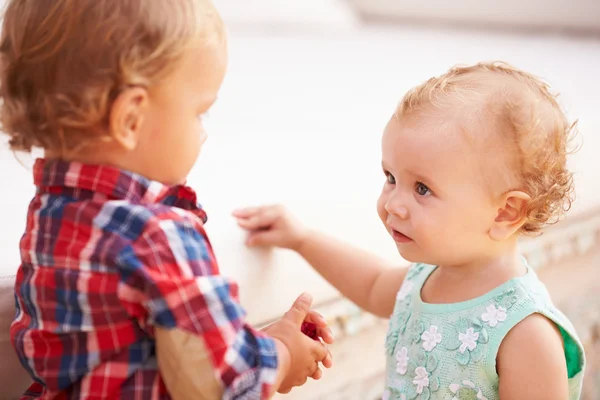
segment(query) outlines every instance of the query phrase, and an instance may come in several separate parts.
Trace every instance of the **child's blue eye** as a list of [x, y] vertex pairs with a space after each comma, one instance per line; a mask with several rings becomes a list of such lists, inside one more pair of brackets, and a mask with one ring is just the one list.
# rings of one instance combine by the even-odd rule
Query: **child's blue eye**
[[417, 182], [415, 187], [415, 191], [418, 195], [422, 196], [426, 196], [431, 194], [431, 190], [424, 184], [420, 182]]
[[387, 183], [392, 184], [392, 185], [396, 184], [396, 182], [394, 176], [388, 172], [386, 172], [385, 175], [386, 175], [386, 179]]

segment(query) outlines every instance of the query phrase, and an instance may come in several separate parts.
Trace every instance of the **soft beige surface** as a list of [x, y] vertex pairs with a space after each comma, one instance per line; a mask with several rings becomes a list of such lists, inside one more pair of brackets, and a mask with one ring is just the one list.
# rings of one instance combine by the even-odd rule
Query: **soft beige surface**
[[13, 287], [14, 283], [14, 276], [0, 276], [0, 400], [4, 400], [17, 399], [27, 388], [31, 384], [32, 380], [21, 366], [10, 341], [9, 330], [15, 313]]

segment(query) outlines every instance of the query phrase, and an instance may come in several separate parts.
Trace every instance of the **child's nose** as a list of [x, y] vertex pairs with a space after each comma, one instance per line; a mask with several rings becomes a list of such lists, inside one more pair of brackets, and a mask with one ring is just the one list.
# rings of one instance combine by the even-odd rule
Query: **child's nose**
[[402, 219], [408, 219], [409, 215], [408, 209], [405, 203], [399, 195], [392, 195], [388, 200], [385, 205], [386, 211], [390, 214], [398, 217]]

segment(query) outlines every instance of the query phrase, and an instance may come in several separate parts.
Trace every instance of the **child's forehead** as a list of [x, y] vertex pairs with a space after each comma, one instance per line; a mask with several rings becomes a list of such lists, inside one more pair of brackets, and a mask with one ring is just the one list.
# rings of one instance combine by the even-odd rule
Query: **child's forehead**
[[423, 160], [458, 157], [473, 149], [460, 124], [450, 120], [421, 118], [417, 119], [407, 119], [399, 120], [395, 117], [390, 120], [383, 135], [384, 153], [410, 158], [414, 155]]
[[387, 125], [382, 142], [383, 163], [389, 168], [397, 167], [417, 175], [437, 181], [440, 185], [449, 185], [468, 182], [488, 186], [490, 180], [497, 179], [503, 181], [510, 177], [500, 178], [500, 174], [507, 170], [508, 156], [497, 136], [484, 131], [491, 128], [474, 124], [466, 127], [464, 119], [458, 118], [415, 118], [398, 120], [394, 116]]

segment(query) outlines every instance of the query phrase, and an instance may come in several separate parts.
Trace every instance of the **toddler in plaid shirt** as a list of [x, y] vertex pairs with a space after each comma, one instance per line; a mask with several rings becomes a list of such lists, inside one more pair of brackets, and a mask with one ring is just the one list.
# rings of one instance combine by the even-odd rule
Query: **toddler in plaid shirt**
[[41, 147], [46, 155], [35, 163], [33, 171], [36, 193], [29, 207], [26, 229], [20, 244], [22, 262], [18, 272], [15, 292], [17, 312], [10, 334], [21, 363], [35, 381], [23, 399], [149, 399], [194, 398], [255, 399], [270, 397], [275, 391], [285, 392], [311, 378], [320, 379], [320, 364], [330, 368], [332, 359], [324, 344], [301, 333], [302, 323], [315, 323], [318, 337], [329, 344], [333, 338], [321, 316], [309, 310], [311, 297], [303, 294], [281, 320], [260, 332], [248, 325], [238, 299], [236, 284], [221, 276], [204, 227], [206, 216], [191, 189], [183, 184], [206, 138], [201, 118], [215, 102], [227, 65], [226, 38], [222, 21], [209, 0], [10, 0], [6, 9], [0, 46], [0, 120], [13, 150], [26, 151]]

